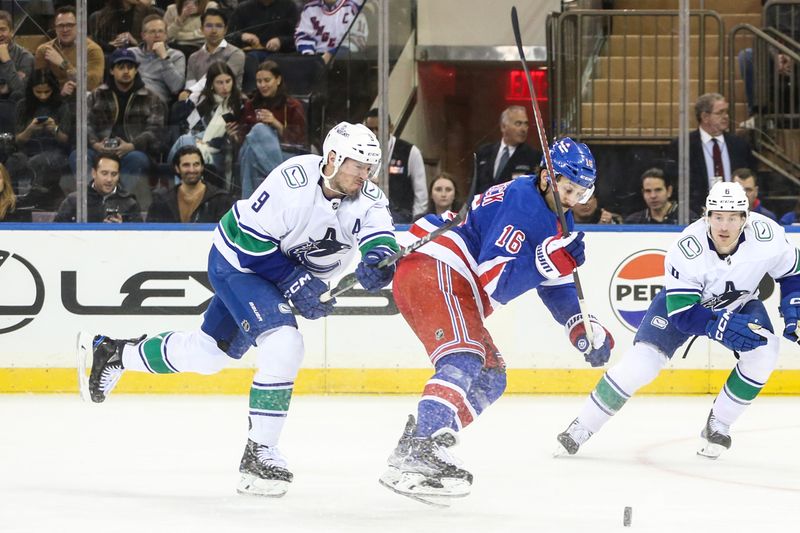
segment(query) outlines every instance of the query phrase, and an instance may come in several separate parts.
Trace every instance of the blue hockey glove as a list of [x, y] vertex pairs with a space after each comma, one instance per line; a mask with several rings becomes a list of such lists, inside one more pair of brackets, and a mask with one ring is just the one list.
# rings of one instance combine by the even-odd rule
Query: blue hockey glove
[[757, 323], [757, 319], [749, 315], [727, 311], [716, 314], [716, 319], [710, 320], [706, 326], [706, 333], [708, 337], [721, 343], [726, 347], [737, 352], [744, 352], [752, 350], [767, 343], [767, 338], [757, 332], [760, 328]]
[[391, 249], [382, 247], [377, 247], [369, 251], [364, 255], [355, 272], [358, 281], [368, 292], [376, 292], [384, 287], [391, 282], [395, 271], [395, 265], [379, 268], [376, 266], [384, 259], [392, 255], [393, 251]]
[[334, 309], [335, 299], [324, 303], [320, 302], [320, 296], [328, 290], [325, 283], [311, 274], [304, 267], [296, 267], [288, 277], [276, 284], [283, 293], [285, 298], [290, 301], [304, 318], [312, 320], [329, 315]]
[[535, 262], [537, 269], [541, 275], [548, 279], [554, 279], [571, 274], [574, 269], [585, 261], [584, 245], [583, 240], [584, 232], [573, 232], [568, 238], [558, 237], [550, 237], [536, 247]]
[[800, 293], [796, 292], [788, 295], [781, 300], [780, 307], [781, 314], [784, 319], [785, 327], [782, 336], [791, 341], [800, 343], [797, 330], [798, 322], [798, 318], [800, 315]]
[[564, 326], [571, 343], [583, 354], [585, 359], [593, 367], [603, 366], [609, 359], [615, 344], [612, 334], [593, 316], [589, 315], [590, 322], [592, 327], [592, 342], [590, 344], [587, 338], [583, 315], [579, 313], [569, 318]]

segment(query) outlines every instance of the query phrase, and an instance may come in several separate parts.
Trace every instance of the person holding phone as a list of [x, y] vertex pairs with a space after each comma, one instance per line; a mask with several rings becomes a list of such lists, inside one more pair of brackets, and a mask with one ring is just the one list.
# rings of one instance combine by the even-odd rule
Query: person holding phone
[[[207, 168], [207, 176], [214, 185], [229, 191], [230, 185], [224, 175], [226, 156], [241, 140], [238, 122], [242, 112], [242, 97], [235, 80], [235, 74], [225, 62], [214, 62], [209, 68], [203, 90], [198, 93], [194, 93], [188, 98], [175, 104], [171, 123], [181, 124], [184, 133], [174, 143], [166, 160], [172, 161], [176, 153], [182, 146], [195, 145], [200, 149]], [[215, 169], [208, 169], [208, 165], [213, 165]]]
[[17, 109], [16, 130], [15, 141], [18, 151], [10, 156], [7, 163], [10, 172], [14, 179], [14, 189], [17, 194], [24, 195], [35, 189], [35, 195], [39, 197], [38, 206], [45, 210], [55, 210], [63, 198], [63, 194], [59, 182], [61, 175], [69, 173], [68, 159], [69, 147], [73, 121], [67, 105], [63, 101], [59, 91], [58, 80], [47, 70], [37, 70], [29, 77], [26, 89], [26, 96]]

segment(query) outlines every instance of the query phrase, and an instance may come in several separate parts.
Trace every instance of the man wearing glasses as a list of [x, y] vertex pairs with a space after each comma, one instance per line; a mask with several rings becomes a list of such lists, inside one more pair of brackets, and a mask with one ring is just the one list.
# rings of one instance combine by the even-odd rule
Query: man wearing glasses
[[224, 37], [227, 31], [227, 17], [222, 11], [209, 7], [201, 16], [201, 24], [203, 33], [205, 37], [205, 44], [188, 58], [185, 88], [189, 90], [203, 80], [210, 65], [215, 62], [220, 61], [227, 63], [235, 74], [237, 86], [241, 89], [245, 58], [244, 52], [239, 48], [227, 42]]
[[[695, 114], [699, 128], [689, 134], [690, 184], [690, 209], [696, 213], [701, 213], [705, 203], [705, 199], [712, 185], [717, 181], [731, 181], [733, 170], [743, 167], [756, 169], [749, 144], [745, 139], [728, 132], [729, 120], [728, 111], [730, 106], [720, 93], [706, 93], [699, 97], [695, 105]], [[674, 139], [671, 148], [674, 163], [678, 161], [678, 140]], [[677, 169], [672, 169], [671, 175], [678, 176]]]
[[130, 48], [139, 63], [138, 71], [146, 87], [152, 91], [163, 102], [168, 106], [184, 85], [184, 77], [186, 61], [183, 52], [168, 47], [166, 43], [166, 24], [160, 15], [153, 14], [144, 18], [142, 25], [142, 41], [139, 46]]
[[[61, 88], [61, 95], [65, 97], [73, 95], [76, 89], [77, 65], [76, 53], [77, 23], [75, 8], [71, 6], [64, 6], [57, 9], [54, 26], [56, 31], [56, 38], [41, 45], [37, 49], [35, 55], [35, 69], [49, 69], [57, 79]], [[103, 51], [93, 40], [87, 38], [87, 88], [90, 92], [102, 83], [105, 65]]]

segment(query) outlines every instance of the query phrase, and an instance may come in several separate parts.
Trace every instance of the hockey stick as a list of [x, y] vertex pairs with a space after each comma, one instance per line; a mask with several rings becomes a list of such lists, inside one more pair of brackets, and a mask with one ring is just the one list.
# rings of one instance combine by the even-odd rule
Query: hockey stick
[[[545, 157], [546, 167], [558, 218], [562, 228], [564, 238], [568, 237], [569, 233], [556, 181], [543, 122], [534, 87], [523, 49], [521, 35], [516, 7], [513, 6], [511, 12], [511, 20], [516, 44], [525, 75], [530, 94], [534, 114], [536, 121], [540, 146]], [[580, 310], [590, 346], [592, 346], [592, 328], [588, 314], [585, 309], [584, 297], [577, 267], [572, 272]]]
[[[463, 222], [466, 218], [477, 187], [477, 155], [473, 153], [473, 175], [470, 190], [464, 204], [457, 213], [455, 217], [430, 233], [422, 237], [407, 247], [403, 248], [399, 251], [378, 263], [377, 268], [382, 268], [393, 265], [403, 258], [409, 255], [431, 241]], [[332, 289], [321, 295], [320, 302], [325, 303], [351, 289], [356, 285], [357, 280], [354, 272], [344, 277], [339, 283], [335, 289]]]

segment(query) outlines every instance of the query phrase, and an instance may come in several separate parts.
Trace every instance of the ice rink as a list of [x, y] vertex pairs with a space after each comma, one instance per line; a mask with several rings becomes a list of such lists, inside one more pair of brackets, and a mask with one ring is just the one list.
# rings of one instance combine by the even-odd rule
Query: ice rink
[[[503, 398], [462, 434], [462, 443], [453, 451], [475, 475], [472, 495], [447, 509], [432, 508], [391, 493], [378, 485], [377, 478], [415, 403], [415, 397], [341, 396], [295, 396], [281, 445], [295, 477], [288, 494], [280, 500], [236, 495], [237, 467], [246, 439], [246, 396], [113, 396], [102, 406], [83, 404], [76, 395], [0, 395], [0, 532], [258, 532], [485, 532], [735, 532], [796, 530], [800, 515], [800, 398], [760, 397], [733, 429], [733, 447], [716, 462], [694, 455], [712, 397], [635, 397], [576, 457], [552, 458], [556, 434], [569, 424], [583, 401], [583, 397], [513, 396]], [[633, 507], [632, 526], [623, 528], [623, 507]]]

